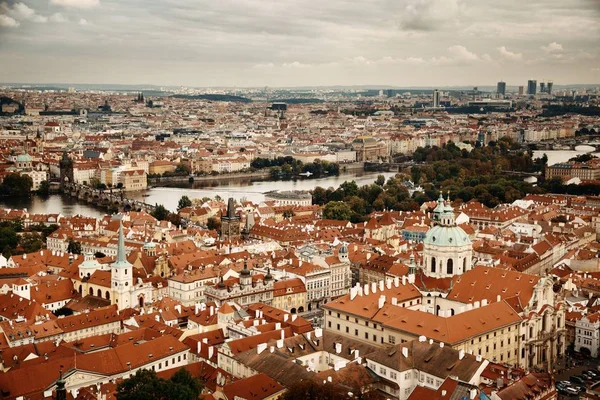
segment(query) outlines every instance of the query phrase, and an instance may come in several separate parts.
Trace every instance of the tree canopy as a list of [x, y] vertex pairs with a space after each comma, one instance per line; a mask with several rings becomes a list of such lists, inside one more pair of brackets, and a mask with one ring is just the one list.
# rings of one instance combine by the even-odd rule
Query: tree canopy
[[0, 184], [0, 196], [9, 196], [17, 198], [27, 197], [31, 197], [31, 191], [33, 184], [32, 178], [27, 175], [21, 175], [17, 173], [10, 173], [4, 177], [2, 184]]
[[184, 195], [179, 200], [177, 209], [178, 211], [186, 207], [190, 207], [192, 206], [192, 202], [188, 196]]
[[159, 378], [154, 371], [142, 369], [138, 370], [136, 374], [118, 384], [116, 394], [117, 400], [139, 400], [143, 399], [154, 400], [186, 400], [197, 399], [199, 395], [203, 390], [203, 386], [198, 379], [189, 374], [190, 373], [182, 367], [169, 380]]

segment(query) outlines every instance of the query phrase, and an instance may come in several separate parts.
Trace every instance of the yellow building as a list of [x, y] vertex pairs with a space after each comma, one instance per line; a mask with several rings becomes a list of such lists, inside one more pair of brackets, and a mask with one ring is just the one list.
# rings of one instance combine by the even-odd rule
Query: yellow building
[[165, 173], [166, 172], [173, 172], [176, 168], [174, 164], [170, 161], [164, 160], [158, 160], [149, 164], [149, 174], [154, 175], [161, 175]]
[[127, 170], [121, 172], [119, 179], [123, 186], [124, 191], [146, 190], [147, 186], [147, 173], [143, 170]]
[[293, 314], [298, 313], [303, 313], [306, 309], [306, 290], [304, 282], [298, 278], [283, 280], [274, 283], [272, 306], [289, 312]]

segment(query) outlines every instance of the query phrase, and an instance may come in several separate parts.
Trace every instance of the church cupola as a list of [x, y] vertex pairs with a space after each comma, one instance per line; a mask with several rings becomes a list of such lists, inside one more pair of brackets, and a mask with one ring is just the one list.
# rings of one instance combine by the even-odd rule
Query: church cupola
[[248, 268], [247, 263], [247, 259], [245, 259], [244, 262], [244, 267], [242, 271], [240, 273], [240, 285], [244, 286], [248, 285], [251, 285], [252, 281], [252, 279], [250, 271]]

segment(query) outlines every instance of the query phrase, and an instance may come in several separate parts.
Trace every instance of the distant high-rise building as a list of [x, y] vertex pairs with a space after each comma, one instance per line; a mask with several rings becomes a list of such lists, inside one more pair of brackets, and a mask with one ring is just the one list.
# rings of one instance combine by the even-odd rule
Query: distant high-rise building
[[545, 93], [546, 91], [546, 86], [545, 82], [540, 82], [540, 93]]
[[433, 106], [434, 108], [438, 108], [440, 105], [440, 94], [439, 90], [435, 89], [433, 92]]
[[528, 81], [527, 90], [527, 94], [530, 95], [535, 95], [537, 92], [537, 81], [535, 80], [530, 80]]
[[506, 83], [502, 81], [501, 81], [497, 83], [497, 94], [505, 95], [506, 93]]
[[519, 86], [518, 90], [518, 94], [521, 95], [525, 94], [524, 93], [524, 86]]
[[547, 84], [547, 93], [550, 94], [552, 93], [553, 83], [552, 81], [548, 81]]

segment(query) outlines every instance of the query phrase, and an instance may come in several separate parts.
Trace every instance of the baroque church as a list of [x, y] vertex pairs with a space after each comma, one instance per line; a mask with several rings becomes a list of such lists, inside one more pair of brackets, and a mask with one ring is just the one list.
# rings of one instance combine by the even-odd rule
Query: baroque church
[[423, 260], [423, 272], [428, 276], [434, 278], [447, 278], [456, 275], [461, 275], [472, 268], [472, 243], [466, 232], [456, 224], [454, 211], [449, 201], [445, 202], [441, 193], [433, 213], [432, 227], [427, 233], [424, 239]]

